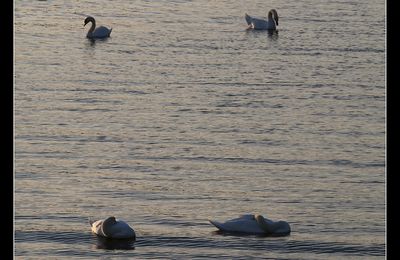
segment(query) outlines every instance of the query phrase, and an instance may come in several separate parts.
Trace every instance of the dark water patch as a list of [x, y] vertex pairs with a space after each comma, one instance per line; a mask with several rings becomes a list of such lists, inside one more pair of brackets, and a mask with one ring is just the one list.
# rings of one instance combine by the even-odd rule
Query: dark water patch
[[256, 140], [258, 141], [252, 140], [243, 140], [239, 142], [240, 144], [256, 146], [280, 146], [284, 143], [282, 141], [276, 140]]
[[338, 254], [360, 256], [385, 256], [385, 246], [382, 244], [378, 244], [364, 245], [335, 242], [305, 241], [294, 241], [289, 238], [251, 236], [223, 235], [222, 238], [215, 238], [221, 236], [218, 234], [214, 234], [214, 237], [209, 238], [199, 237], [174, 237], [152, 236], [146, 236], [136, 242], [136, 247], [167, 247], [202, 248], [225, 249], [247, 251], [256, 251], [265, 252], [265, 250], [283, 253], [309, 253], [311, 252], [317, 254]]
[[[15, 174], [15, 179], [21, 180], [22, 179], [39, 179], [47, 178], [49, 177], [45, 174], [36, 173], [30, 172], [24, 172], [16, 171]], [[15, 190], [16, 193], [20, 192], [24, 192], [21, 190]], [[28, 191], [31, 192], [35, 192], [33, 191]]]
[[[100, 256], [103, 254], [103, 250], [117, 252], [135, 250], [135, 240], [129, 239], [109, 239], [100, 237], [90, 232], [83, 233], [77, 232], [68, 232], [62, 231], [58, 232], [42, 231], [15, 231], [15, 243], [27, 243], [38, 244], [36, 243], [48, 244], [49, 249], [44, 246], [43, 245], [40, 254], [50, 255], [67, 256]], [[28, 253], [21, 250], [16, 250], [16, 255], [24, 255]], [[30, 255], [36, 255], [37, 253], [33, 252], [29, 252]], [[89, 248], [96, 249], [96, 251], [92, 250], [88, 251]]]
[[[253, 108], [257, 109], [260, 108], [264, 108], [279, 109], [284, 108], [284, 105], [280, 104], [271, 104], [270, 102], [266, 101], [262, 101], [258, 100], [246, 102], [233, 100], [228, 100], [220, 102], [214, 107], [221, 108], [236, 108], [240, 107], [247, 108]], [[235, 112], [236, 115], [239, 112]], [[249, 96], [251, 95], [247, 95], [245, 96]]]
[[85, 113], [98, 112], [113, 112], [117, 111], [116, 109], [100, 108], [65, 108], [60, 107], [58, 108], [54, 108], [48, 109], [46, 110], [56, 111], [54, 110], [61, 111], [79, 112]]
[[136, 248], [141, 248], [150, 247], [161, 248], [165, 247], [170, 248], [177, 247], [181, 248], [230, 249], [246, 251], [262, 251], [266, 250], [284, 253], [302, 253], [329, 254], [336, 254], [360, 256], [385, 256], [385, 244], [373, 244], [365, 245], [336, 242], [306, 241], [296, 241], [289, 238], [271, 237], [265, 237], [253, 235], [240, 236], [229, 234], [221, 235], [214, 232], [214, 236], [208, 237], [187, 237], [165, 236], [161, 235], [157, 236], [147, 236], [139, 237], [136, 242], [131, 240], [126, 240], [118, 241], [100, 238], [89, 232], [72, 232], [60, 231], [56, 232], [46, 231], [21, 231], [17, 230], [15, 233], [15, 243], [58, 243], [70, 245], [78, 244], [95, 245], [97, 249], [117, 249], [132, 250]]
[[[210, 226], [207, 222], [203, 220], [199, 220], [199, 222], [195, 222], [191, 220], [187, 220], [182, 218], [182, 216], [176, 215], [170, 215], [168, 219], [164, 218], [158, 218], [154, 216], [146, 216], [146, 220], [147, 222], [151, 222], [153, 224], [170, 226], [185, 227], [193, 227], [193, 228], [201, 226], [208, 227]], [[189, 200], [195, 200], [195, 198], [189, 198]], [[183, 197], [182, 200], [184, 200]]]
[[283, 55], [289, 55], [287, 56], [296, 55], [313, 56], [324, 55], [328, 55], [326, 54], [332, 55], [332, 53], [340, 55], [344, 55], [359, 53], [374, 53], [381, 54], [385, 52], [385, 49], [363, 48], [324, 48], [320, 49], [316, 48], [298, 47], [294, 48], [289, 48], [285, 50], [287, 51], [280, 54]]
[[115, 104], [119, 104], [123, 103], [122, 101], [118, 100], [107, 100], [96, 98], [73, 98], [75, 99], [67, 98], [69, 99], [64, 99], [65, 101], [81, 103], [86, 104], [106, 103]]
[[82, 223], [88, 223], [88, 219], [83, 217], [79, 217], [68, 215], [62, 216], [64, 215], [61, 214], [57, 215], [48, 215], [44, 216], [24, 215], [15, 215], [15, 220], [19, 221], [20, 220], [47, 220], [58, 221], [65, 222], [63, 221]]
[[385, 256], [385, 245], [383, 244], [360, 245], [356, 244], [351, 244], [336, 242], [307, 241], [290, 241], [285, 245], [285, 249], [290, 252], [294, 250], [295, 251], [312, 252], [318, 254], [339, 254], [363, 256]]
[[330, 165], [357, 168], [385, 167], [385, 162], [367, 162], [363, 163], [344, 159], [322, 160], [296, 160], [274, 159], [269, 159], [263, 158], [257, 159], [238, 157], [208, 157], [204, 156], [192, 157], [172, 157], [168, 156], [158, 157], [147, 157], [137, 156], [131, 159], [149, 160], [156, 161], [191, 161], [202, 162], [229, 163], [252, 164], [264, 164], [287, 165], [319, 165], [321, 166], [326, 165]]
[[35, 243], [39, 242], [50, 243], [76, 244], [89, 244], [93, 241], [93, 237], [88, 231], [87, 233], [81, 232], [54, 231], [23, 231], [15, 230], [15, 243], [24, 242], [30, 242]]
[[64, 158], [70, 154], [69, 152], [60, 152], [48, 151], [50, 152], [44, 151], [36, 151], [34, 152], [18, 152], [20, 158], [21, 157], [37, 157], [56, 158]]
[[[37, 136], [27, 135], [18, 135], [16, 139], [23, 139], [32, 141], [51, 142], [53, 141], [66, 142], [72, 141], [89, 143], [94, 142], [94, 143], [98, 142], [111, 143], [120, 143], [124, 141], [118, 138], [106, 136], [83, 136], [83, 133], [82, 136], [52, 135], [41, 135]], [[38, 155], [43, 154], [56, 154], [52, 156], [57, 156], [57, 152], [37, 152], [33, 153], [21, 151], [17, 151], [19, 155], [28, 154], [33, 156], [34, 154]], [[65, 156], [67, 155], [69, 156], [73, 153], [69, 152], [65, 152], [61, 153], [59, 151], [58, 156]]]
[[331, 48], [323, 49], [327, 51], [340, 52], [348, 52], [352, 53], [363, 52], [382, 53], [386, 52], [385, 51], [385, 49], [380, 49], [365, 47], [367, 48]]
[[[182, 85], [191, 86], [195, 85], [202, 86], [207, 86], [224, 87], [222, 86], [231, 87], [241, 87], [252, 88], [257, 87], [260, 89], [278, 87], [304, 86], [303, 85], [305, 84], [300, 83], [296, 83], [283, 81], [275, 82], [265, 82], [261, 83], [253, 82], [233, 81], [229, 82], [225, 81], [218, 81], [214, 82], [206, 81], [188, 81], [184, 82], [167, 82], [164, 84], [173, 85], [177, 85], [175, 86]], [[228, 93], [224, 94], [227, 95], [231, 95]], [[322, 86], [326, 86], [325, 84]]]

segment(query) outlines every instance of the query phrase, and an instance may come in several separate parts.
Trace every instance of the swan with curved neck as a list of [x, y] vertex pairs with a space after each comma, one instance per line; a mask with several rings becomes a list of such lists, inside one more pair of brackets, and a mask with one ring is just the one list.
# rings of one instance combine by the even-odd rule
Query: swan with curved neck
[[108, 238], [123, 239], [135, 239], [136, 237], [135, 231], [125, 222], [121, 220], [116, 219], [113, 215], [104, 220], [100, 220], [94, 221], [89, 220], [91, 227], [92, 232], [96, 234], [97, 235]]
[[94, 18], [90, 16], [88, 16], [84, 21], [84, 26], [90, 22], [92, 24], [87, 34], [87, 38], [93, 39], [98, 38], [105, 38], [110, 36], [112, 29], [113, 28], [108, 29], [108, 28], [104, 26], [100, 26], [96, 28], [96, 22]]
[[264, 235], [288, 235], [291, 231], [290, 226], [287, 222], [283, 221], [273, 221], [265, 218], [261, 215], [246, 214], [234, 219], [229, 220], [223, 223], [221, 222], [210, 220], [209, 219], [210, 223], [217, 227], [221, 232], [236, 233], [257, 234]]
[[246, 13], [245, 16], [246, 21], [248, 25], [247, 29], [264, 30], [276, 30], [276, 26], [278, 26], [279, 17], [277, 12], [275, 9], [271, 9], [268, 13], [268, 17], [267, 20], [252, 17]]

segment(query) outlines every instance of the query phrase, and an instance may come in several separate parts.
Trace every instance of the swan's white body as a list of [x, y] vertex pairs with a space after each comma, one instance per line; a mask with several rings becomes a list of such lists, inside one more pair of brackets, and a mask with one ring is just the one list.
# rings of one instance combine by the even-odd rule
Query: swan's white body
[[209, 220], [212, 225], [216, 226], [220, 230], [224, 232], [241, 233], [255, 234], [276, 235], [282, 235], [289, 234], [291, 230], [289, 224], [284, 221], [272, 221], [260, 215], [246, 214], [234, 219], [229, 220], [223, 223], [217, 221]]
[[123, 239], [135, 239], [136, 237], [135, 231], [125, 222], [121, 220], [115, 219], [115, 217], [109, 217], [109, 218], [102, 220], [93, 221], [89, 220], [91, 227], [92, 232], [100, 236], [108, 238]]
[[278, 26], [278, 22], [279, 18], [276, 10], [275, 9], [271, 9], [268, 13], [268, 19], [266, 20], [252, 17], [246, 13], [245, 15], [245, 19], [248, 25], [249, 25], [248, 29], [263, 30], [276, 30], [276, 26]]
[[108, 29], [108, 28], [104, 26], [100, 26], [96, 28], [96, 23], [94, 18], [90, 16], [86, 18], [84, 22], [84, 27], [87, 23], [91, 22], [92, 24], [87, 34], [87, 38], [93, 39], [98, 38], [105, 38], [110, 36], [112, 29], [113, 28]]

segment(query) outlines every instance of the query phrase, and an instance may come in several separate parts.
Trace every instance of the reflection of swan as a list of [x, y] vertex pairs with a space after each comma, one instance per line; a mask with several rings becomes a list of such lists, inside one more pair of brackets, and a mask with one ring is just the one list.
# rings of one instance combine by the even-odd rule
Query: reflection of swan
[[96, 237], [97, 240], [96, 243], [96, 248], [99, 249], [116, 250], [120, 249], [127, 250], [133, 250], [135, 249], [134, 244], [135, 240], [133, 239], [112, 239], [99, 236]]
[[84, 27], [87, 23], [91, 22], [92, 24], [87, 34], [87, 38], [93, 39], [94, 38], [105, 38], [110, 36], [112, 29], [113, 28], [109, 29], [103, 26], [100, 26], [96, 28], [96, 23], [94, 18], [90, 16], [89, 16], [85, 19], [84, 23]]
[[275, 9], [271, 9], [268, 13], [268, 20], [265, 20], [251, 17], [246, 12], [245, 17], [246, 21], [248, 25], [249, 25], [247, 29], [264, 30], [276, 30], [276, 26], [278, 26], [278, 20], [279, 18], [276, 10]]
[[260, 215], [246, 214], [248, 215], [243, 215], [238, 218], [232, 219], [222, 223], [215, 221], [209, 220], [211, 224], [215, 226], [221, 231], [225, 232], [242, 233], [256, 234], [275, 235], [284, 235], [289, 234], [291, 230], [289, 224], [284, 221], [272, 221], [267, 219]]
[[94, 222], [89, 219], [89, 222], [91, 226], [92, 232], [100, 236], [108, 238], [125, 239], [135, 239], [136, 237], [134, 230], [125, 222], [124, 221], [115, 219], [116, 218], [112, 216], [104, 220], [98, 220]]

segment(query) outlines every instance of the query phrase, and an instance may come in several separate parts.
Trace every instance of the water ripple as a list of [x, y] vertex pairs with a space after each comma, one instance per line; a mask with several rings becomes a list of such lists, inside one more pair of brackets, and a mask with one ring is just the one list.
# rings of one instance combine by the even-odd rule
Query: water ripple
[[112, 241], [99, 238], [90, 233], [68, 232], [30, 231], [16, 231], [15, 236], [15, 242], [55, 243], [53, 242], [72, 245], [77, 244], [96, 244], [98, 249], [123, 249], [128, 250], [133, 249], [150, 247], [155, 248], [170, 248], [174, 247], [185, 248], [202, 248], [225, 249], [247, 251], [274, 251], [280, 253], [302, 253], [311, 252], [317, 254], [328, 254], [332, 253], [345, 255], [360, 256], [384, 256], [385, 252], [385, 246], [381, 244], [362, 245], [337, 242], [305, 241], [298, 241], [285, 238], [270, 238], [251, 236], [214, 235], [209, 238], [203, 237], [189, 237], [167, 236], [160, 235], [158, 236], [145, 236], [138, 238], [136, 242], [130, 241]]

